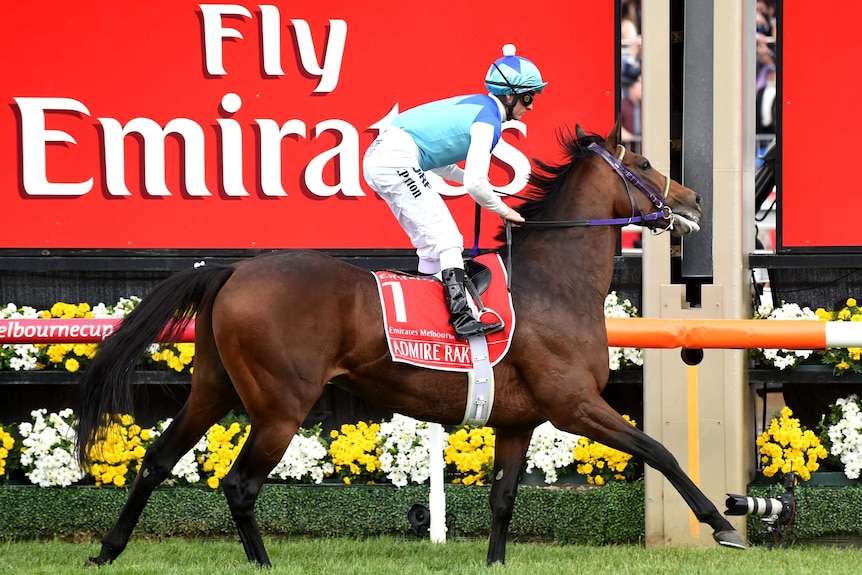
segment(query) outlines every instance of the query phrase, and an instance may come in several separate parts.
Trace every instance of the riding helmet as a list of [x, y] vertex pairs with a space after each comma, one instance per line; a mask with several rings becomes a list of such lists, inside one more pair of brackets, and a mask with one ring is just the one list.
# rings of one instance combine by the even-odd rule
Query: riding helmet
[[503, 48], [503, 57], [495, 61], [488, 70], [485, 79], [485, 85], [489, 92], [494, 95], [517, 94], [528, 92], [541, 93], [547, 84], [542, 79], [541, 73], [535, 64], [528, 59], [515, 55], [516, 47], [512, 44], [505, 44]]

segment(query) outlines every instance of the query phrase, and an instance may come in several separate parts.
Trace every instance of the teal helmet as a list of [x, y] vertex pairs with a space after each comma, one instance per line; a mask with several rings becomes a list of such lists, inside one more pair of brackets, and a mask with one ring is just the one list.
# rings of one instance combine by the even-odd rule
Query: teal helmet
[[485, 85], [490, 94], [499, 96], [510, 94], [520, 94], [528, 92], [541, 93], [547, 84], [542, 79], [541, 73], [534, 63], [525, 58], [515, 55], [516, 49], [513, 44], [505, 44], [503, 48], [503, 57], [495, 61], [488, 70], [485, 79]]

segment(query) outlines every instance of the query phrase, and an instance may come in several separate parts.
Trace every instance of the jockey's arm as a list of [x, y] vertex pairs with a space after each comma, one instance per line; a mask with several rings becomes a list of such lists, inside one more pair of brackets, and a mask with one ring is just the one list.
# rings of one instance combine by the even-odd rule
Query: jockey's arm
[[464, 185], [470, 196], [481, 206], [508, 220], [517, 222], [524, 220], [517, 212], [506, 205], [493, 189], [488, 176], [494, 132], [493, 127], [487, 123], [477, 122], [472, 125], [470, 130], [471, 140], [463, 170], [454, 164], [431, 170], [445, 179]]
[[471, 142], [468, 150], [463, 173], [463, 184], [471, 197], [481, 206], [501, 216], [506, 216], [509, 209], [494, 191], [488, 176], [490, 165], [494, 133], [493, 125], [482, 122], [474, 122], [470, 130]]

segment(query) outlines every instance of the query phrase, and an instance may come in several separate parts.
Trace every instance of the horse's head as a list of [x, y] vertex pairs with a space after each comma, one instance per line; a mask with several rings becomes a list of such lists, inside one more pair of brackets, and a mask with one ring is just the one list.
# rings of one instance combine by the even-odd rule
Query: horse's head
[[[617, 185], [621, 186], [626, 193], [617, 195], [614, 211], [622, 217], [633, 216], [635, 223], [657, 230], [667, 230], [676, 236], [682, 236], [700, 230], [699, 223], [703, 215], [700, 205], [700, 195], [657, 171], [644, 156], [627, 150], [620, 142], [620, 124], [618, 120], [603, 143], [595, 142], [588, 147], [616, 174]], [[575, 134], [580, 141], [588, 136], [578, 124]]]

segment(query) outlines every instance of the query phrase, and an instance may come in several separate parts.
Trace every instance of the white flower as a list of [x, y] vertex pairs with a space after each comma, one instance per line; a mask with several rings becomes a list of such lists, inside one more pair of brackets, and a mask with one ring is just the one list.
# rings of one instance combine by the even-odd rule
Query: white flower
[[[193, 484], [201, 482], [200, 468], [197, 457], [198, 454], [206, 453], [208, 444], [205, 434], [190, 451], [186, 452], [174, 466], [169, 477], [165, 480], [164, 484], [168, 485], [172, 485], [184, 483]], [[151, 430], [152, 439], [159, 437], [174, 419], [169, 418], [158, 423], [156, 428]]]
[[827, 434], [831, 443], [830, 454], [838, 457], [844, 466], [845, 475], [850, 479], [858, 479], [862, 470], [862, 413], [858, 396], [854, 395], [836, 400], [835, 405], [841, 409], [843, 415], [839, 421], [828, 428]]
[[319, 431], [311, 432], [300, 429], [294, 436], [281, 460], [268, 476], [286, 480], [290, 478], [301, 481], [311, 481], [318, 484], [322, 482], [325, 476], [332, 474], [334, 470], [332, 463], [323, 461], [327, 454], [327, 447], [320, 438]]
[[545, 483], [552, 484], [558, 480], [558, 470], [571, 466], [574, 462], [574, 450], [577, 445], [580, 436], [565, 432], [558, 429], [549, 422], [545, 422], [534, 430], [527, 453], [527, 461], [526, 472], [531, 473], [533, 469], [540, 469], [545, 474]]
[[[643, 366], [643, 351], [638, 348], [628, 348], [608, 347], [609, 361], [609, 366], [612, 371], [618, 371], [627, 367]], [[633, 305], [629, 299], [620, 300], [616, 292], [613, 291], [606, 296], [604, 303], [604, 316], [607, 318], [618, 318], [637, 317], [637, 308]]]
[[[40, 369], [38, 365], [40, 355], [45, 351], [33, 345], [25, 344], [11, 345], [5, 344], [0, 346], [0, 369], [9, 369], [19, 371], [30, 371]], [[128, 298], [122, 298], [113, 306], [107, 306], [102, 302], [91, 309], [94, 319], [115, 318], [123, 317], [137, 305], [141, 298], [134, 296]], [[42, 313], [31, 307], [25, 306], [18, 307], [13, 303], [9, 303], [4, 307], [0, 308], [0, 319], [37, 319], [42, 317]]]
[[74, 417], [71, 408], [47, 415], [47, 409], [38, 409], [31, 412], [33, 421], [19, 424], [18, 429], [22, 439], [21, 464], [31, 482], [42, 487], [57, 486], [67, 486], [84, 478], [84, 474], [73, 453], [76, 435], [73, 425]]
[[[430, 477], [430, 432], [428, 423], [416, 420], [396, 413], [390, 421], [381, 423], [377, 438], [379, 444], [381, 469], [393, 484], [400, 487], [409, 483], [422, 484]], [[448, 434], [444, 432], [442, 443], [446, 445], [448, 441]]]
[[[774, 307], [767, 305], [762, 305], [758, 307], [755, 317], [759, 319], [774, 320], [808, 320], [819, 321], [818, 317], [809, 307], [801, 307], [797, 304], [782, 302], [782, 306]], [[794, 368], [801, 362], [812, 354], [813, 350], [764, 349], [763, 349], [759, 351], [764, 362], [781, 370]]]

